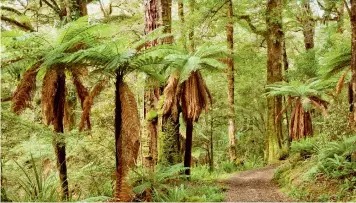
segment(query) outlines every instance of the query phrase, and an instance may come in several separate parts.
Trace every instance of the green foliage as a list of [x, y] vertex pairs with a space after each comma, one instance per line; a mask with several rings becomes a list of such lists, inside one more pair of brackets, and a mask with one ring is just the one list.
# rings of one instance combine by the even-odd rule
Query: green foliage
[[183, 184], [176, 186], [172, 188], [169, 188], [167, 194], [162, 194], [157, 200], [157, 201], [164, 202], [201, 202], [212, 201], [217, 202], [222, 201], [226, 198], [225, 197], [222, 193], [223, 189], [217, 186], [212, 186], [200, 184], [198, 183], [199, 184], [195, 184], [186, 186]]
[[300, 142], [293, 142], [291, 149], [292, 154], [299, 153], [301, 156], [308, 157], [309, 159], [292, 158], [277, 169], [273, 178], [286, 188], [290, 196], [296, 200], [306, 201], [349, 201], [354, 198], [356, 166], [355, 161], [352, 157], [355, 150], [356, 136], [352, 136], [348, 138], [344, 138], [338, 141], [326, 142], [323, 136], [316, 136], [316, 137], [299, 141]]
[[157, 118], [158, 116], [158, 115], [157, 111], [153, 110], [149, 111], [146, 115], [146, 120], [149, 121], [150, 121]]
[[318, 147], [315, 143], [315, 138], [307, 138], [297, 141], [293, 141], [291, 144], [291, 154], [297, 154], [301, 157], [305, 159], [310, 158], [312, 155], [317, 153], [318, 151]]
[[344, 138], [344, 140], [336, 142], [331, 142], [325, 145], [319, 154], [318, 163], [318, 167], [320, 171], [327, 176], [333, 178], [339, 178], [352, 177], [356, 175], [356, 162], [352, 156], [356, 151], [356, 136], [348, 138]]
[[298, 81], [303, 81], [308, 80], [308, 79], [317, 77], [319, 66], [318, 60], [316, 57], [316, 51], [317, 50], [313, 49], [300, 54], [295, 60], [295, 66], [296, 70], [292, 70], [288, 71], [287, 76], [289, 80]]
[[50, 201], [58, 201], [59, 195], [56, 189], [57, 186], [55, 182], [58, 181], [54, 178], [54, 174], [45, 174], [42, 167], [38, 168], [32, 155], [31, 156], [29, 169], [27, 169], [19, 164], [19, 163], [15, 161], [17, 165], [22, 171], [26, 178], [24, 179], [16, 178], [16, 181], [19, 185], [22, 190], [25, 191], [25, 195], [21, 196], [14, 194], [9, 198], [16, 201], [43, 201], [41, 202]]
[[331, 85], [320, 80], [310, 80], [310, 81], [306, 83], [301, 81], [293, 81], [289, 83], [277, 83], [269, 85], [266, 88], [268, 92], [267, 93], [268, 96], [282, 96], [301, 97], [316, 96], [320, 96], [322, 95], [324, 90], [328, 89]]
[[233, 162], [229, 161], [223, 161], [225, 162], [221, 162], [220, 165], [220, 166], [224, 172], [229, 173], [233, 173], [231, 172], [237, 171], [237, 164]]
[[164, 166], [158, 165], [154, 172], [149, 169], [145, 168], [139, 168], [133, 169], [129, 176], [129, 182], [133, 187], [133, 191], [138, 195], [143, 195], [147, 190], [152, 192], [155, 197], [162, 193], [166, 192], [168, 188], [170, 183], [185, 177], [187, 176], [182, 174], [186, 168], [181, 164], [177, 164], [172, 166]]
[[195, 52], [189, 53], [188, 51], [176, 49], [175, 53], [171, 53], [164, 57], [164, 62], [167, 67], [166, 74], [171, 75], [178, 71], [179, 75], [179, 81], [182, 82], [189, 78], [190, 74], [195, 71], [203, 69], [211, 71], [222, 70], [226, 68], [224, 64], [223, 64], [217, 60], [220, 56], [221, 57], [227, 56], [227, 52], [225, 48], [221, 46], [205, 44], [197, 48]]

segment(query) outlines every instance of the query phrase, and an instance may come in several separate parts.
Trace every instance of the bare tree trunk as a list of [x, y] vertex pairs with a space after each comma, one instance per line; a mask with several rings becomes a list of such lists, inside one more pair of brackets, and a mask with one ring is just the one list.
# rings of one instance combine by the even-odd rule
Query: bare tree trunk
[[351, 21], [352, 37], [351, 44], [352, 48], [351, 65], [351, 70], [352, 74], [351, 81], [351, 86], [352, 94], [349, 96], [353, 96], [351, 97], [350, 116], [350, 124], [353, 129], [355, 129], [356, 127], [356, 112], [355, 108], [356, 102], [355, 97], [356, 99], [356, 0], [351, 0]]
[[76, 5], [75, 6], [77, 10], [78, 11], [79, 11], [80, 16], [84, 16], [88, 15], [87, 5], [88, 1], [86, 0], [74, 0], [76, 1]]
[[[172, 15], [172, 0], [161, 0], [161, 12], [162, 24], [165, 28], [164, 29], [164, 33], [171, 33]], [[163, 39], [163, 43], [171, 44], [173, 41], [173, 36], [170, 36]]]
[[340, 2], [338, 10], [337, 28], [337, 33], [343, 33], [344, 29], [344, 21], [345, 5], [343, 1], [341, 2]]
[[227, 68], [228, 90], [228, 97], [229, 109], [228, 113], [229, 121], [228, 133], [229, 137], [229, 147], [230, 161], [233, 161], [232, 162], [236, 160], [236, 148], [235, 127], [235, 118], [234, 85], [234, 61], [232, 57], [233, 57], [234, 51], [233, 44], [234, 46], [233, 35], [233, 23], [232, 19], [233, 15], [233, 9], [232, 0], [228, 0], [227, 14], [228, 22], [226, 28], [227, 44], [229, 51], [230, 56], [227, 59]]
[[[159, 88], [148, 88], [146, 87], [145, 91], [144, 106], [145, 110], [144, 111], [144, 117], [146, 120], [146, 126], [148, 142], [148, 153], [144, 159], [144, 165], [152, 169], [153, 170], [157, 162], [158, 158], [157, 144], [158, 142], [158, 117], [156, 116], [152, 118], [147, 119], [147, 115], [149, 112], [152, 116], [153, 112], [158, 112], [155, 108], [159, 98]], [[159, 19], [158, 2], [155, 0], [144, 0], [145, 8], [145, 35], [159, 27]], [[146, 44], [146, 48], [157, 45], [156, 41], [151, 44]]]
[[69, 196], [69, 193], [67, 176], [66, 155], [64, 137], [63, 133], [64, 131], [64, 127], [63, 120], [64, 116], [65, 94], [65, 75], [63, 70], [58, 70], [57, 88], [56, 90], [54, 102], [54, 111], [55, 118], [53, 123], [54, 125], [54, 131], [56, 132], [56, 136], [54, 138], [53, 143], [57, 160], [57, 167], [59, 172], [59, 176], [61, 185], [61, 200], [67, 200]]
[[[282, 8], [283, 8], [281, 0], [268, 0], [267, 5], [266, 21], [267, 25], [267, 38], [266, 36], [267, 44], [267, 84], [271, 84], [277, 82], [282, 81], [282, 51], [283, 53], [282, 45], [283, 41], [282, 18]], [[267, 155], [269, 163], [275, 162], [278, 158], [280, 150], [282, 146], [282, 124], [281, 120], [275, 122], [276, 117], [282, 109], [282, 97], [279, 96], [275, 97], [268, 97], [267, 100], [267, 148]]]
[[180, 39], [184, 47], [185, 49], [186, 47], [186, 36], [184, 21], [185, 23], [184, 14], [184, 5], [183, 0], [178, 0], [178, 14], [180, 22], [181, 35]]
[[311, 9], [309, 0], [303, 0], [302, 5], [302, 16], [300, 20], [301, 20], [302, 26], [303, 28], [304, 42], [306, 50], [313, 49], [314, 47], [314, 43], [315, 27], [315, 23], [313, 18], [313, 14]]
[[[189, 48], [192, 53], [195, 49], [194, 36], [194, 27], [192, 27], [189, 33], [189, 36], [188, 36], [190, 44], [189, 42]], [[189, 0], [189, 6], [191, 14], [194, 12], [195, 8], [195, 0]]]

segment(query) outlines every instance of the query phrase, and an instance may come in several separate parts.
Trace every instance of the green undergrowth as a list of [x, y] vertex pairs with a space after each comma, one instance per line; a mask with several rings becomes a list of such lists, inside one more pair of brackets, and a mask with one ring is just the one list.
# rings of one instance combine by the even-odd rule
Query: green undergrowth
[[254, 157], [243, 162], [239, 160], [238, 163], [235, 163], [227, 161], [219, 164], [212, 171], [208, 165], [200, 165], [191, 167], [191, 176], [182, 175], [186, 169], [180, 164], [172, 166], [164, 166], [158, 165], [153, 173], [146, 169], [139, 167], [131, 172], [129, 177], [130, 183], [133, 187], [136, 194], [136, 200], [139, 201], [173, 202], [218, 202], [225, 200], [225, 192], [227, 189], [223, 182], [224, 180], [229, 178], [234, 172], [263, 167], [264, 163], [262, 158]]
[[282, 186], [284, 191], [293, 199], [297, 201], [356, 201], [356, 136], [347, 136], [336, 141], [328, 141], [321, 135], [313, 138], [307, 138], [307, 139], [292, 143], [290, 158], [283, 163], [275, 172], [274, 179]]

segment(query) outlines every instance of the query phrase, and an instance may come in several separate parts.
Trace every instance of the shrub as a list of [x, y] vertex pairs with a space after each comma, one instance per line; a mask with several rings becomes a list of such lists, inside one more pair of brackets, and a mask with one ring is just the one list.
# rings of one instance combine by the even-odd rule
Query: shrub
[[25, 178], [15, 178], [16, 181], [20, 188], [24, 190], [25, 194], [21, 196], [18, 190], [16, 194], [10, 195], [10, 199], [16, 201], [24, 202], [25, 201], [38, 201], [42, 202], [51, 201], [58, 201], [59, 195], [56, 189], [56, 180], [54, 174], [48, 175], [44, 174], [43, 168], [36, 166], [35, 161], [31, 153], [31, 158], [29, 163], [30, 165], [29, 170], [22, 166], [17, 162], [15, 162], [22, 172]]
[[177, 164], [173, 166], [166, 166], [158, 165], [155, 171], [151, 171], [150, 169], [144, 168], [137, 168], [132, 170], [129, 176], [129, 182], [132, 186], [138, 200], [147, 200], [160, 198], [159, 197], [160, 194], [167, 194], [170, 183], [174, 182], [178, 182], [178, 180], [182, 178], [187, 177], [186, 175], [181, 175], [186, 168], [181, 164]]
[[307, 138], [297, 141], [293, 141], [291, 144], [291, 154], [297, 154], [301, 156], [301, 157], [305, 159], [309, 158], [318, 151], [318, 149], [316, 145], [314, 144], [315, 142], [315, 138]]
[[352, 136], [354, 137], [346, 138], [342, 141], [328, 143], [321, 151], [319, 155], [318, 162], [318, 169], [324, 174], [329, 177], [334, 178], [343, 178], [356, 176], [356, 161], [352, 157], [356, 150], [356, 136]]

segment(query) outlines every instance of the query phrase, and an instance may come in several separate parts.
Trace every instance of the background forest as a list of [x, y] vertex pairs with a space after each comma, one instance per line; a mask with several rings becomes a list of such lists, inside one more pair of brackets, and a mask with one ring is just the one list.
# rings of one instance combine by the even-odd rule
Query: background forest
[[356, 1], [350, 0], [86, 0], [1, 0], [1, 201], [8, 201], [181, 201], [224, 201], [227, 188], [223, 183], [232, 173], [271, 165], [276, 167], [273, 179], [293, 201], [356, 201], [356, 72]]

